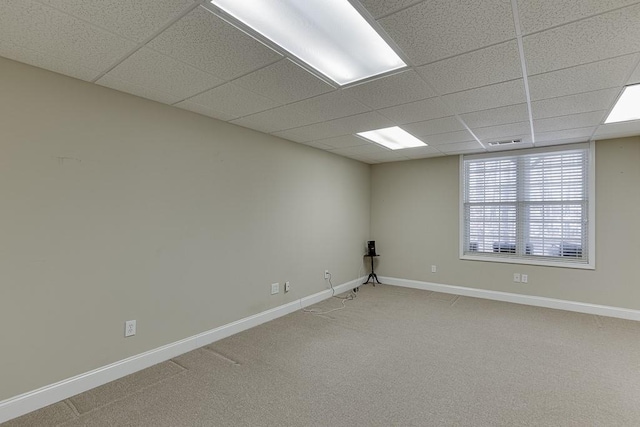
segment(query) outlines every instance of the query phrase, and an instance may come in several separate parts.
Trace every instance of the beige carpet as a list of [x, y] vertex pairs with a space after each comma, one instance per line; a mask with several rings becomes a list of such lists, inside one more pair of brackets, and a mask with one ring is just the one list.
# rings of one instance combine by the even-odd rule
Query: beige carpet
[[[345, 309], [318, 316], [300, 311], [9, 422], [5, 426], [435, 426], [640, 426], [640, 322], [634, 322], [382, 285], [363, 287], [355, 300], [346, 302]], [[312, 307], [324, 311], [341, 306], [341, 301], [333, 299]]]

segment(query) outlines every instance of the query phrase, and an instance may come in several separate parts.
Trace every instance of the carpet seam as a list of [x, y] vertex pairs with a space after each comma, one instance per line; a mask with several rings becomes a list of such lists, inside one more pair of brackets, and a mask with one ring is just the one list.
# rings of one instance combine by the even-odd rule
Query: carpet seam
[[77, 408], [70, 399], [70, 398], [66, 399], [64, 401], [70, 408], [76, 417], [78, 417], [81, 415], [78, 409]]
[[234, 365], [241, 365], [240, 363], [220, 353], [216, 350], [214, 350], [208, 347], [209, 346], [204, 346], [203, 349], [211, 353], [219, 358], [228, 362]]
[[168, 360], [184, 370], [189, 370], [189, 369], [178, 362], [174, 359], [170, 359]]
[[[189, 372], [188, 368], [162, 379], [158, 381], [143, 387], [131, 393], [124, 395], [117, 399], [100, 406], [98, 406], [85, 412], [80, 414], [78, 418], [82, 418], [98, 410], [112, 405], [118, 403], [127, 399], [131, 396], [137, 394], [157, 385], [174, 378], [174, 377], [188, 373]], [[70, 421], [64, 422], [66, 423]]]

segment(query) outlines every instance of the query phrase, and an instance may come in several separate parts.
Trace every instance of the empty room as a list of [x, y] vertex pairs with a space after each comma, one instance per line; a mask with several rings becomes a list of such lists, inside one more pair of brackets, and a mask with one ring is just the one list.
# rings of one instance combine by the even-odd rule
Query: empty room
[[0, 423], [3, 427], [47, 426], [640, 426], [640, 274], [637, 269], [640, 229], [640, 0], [1, 0], [0, 7], [0, 325]]

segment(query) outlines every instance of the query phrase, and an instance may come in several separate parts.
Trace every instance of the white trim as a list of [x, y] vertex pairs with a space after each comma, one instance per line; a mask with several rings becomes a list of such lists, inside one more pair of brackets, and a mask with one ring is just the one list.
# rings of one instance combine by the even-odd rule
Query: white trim
[[[462, 254], [459, 258], [463, 260], [506, 263], [520, 264], [566, 268], [595, 270], [595, 266], [591, 262], [587, 263], [569, 262], [562, 262], [562, 260], [555, 260], [549, 257], [540, 259], [524, 258], [526, 257], [518, 258], [517, 256], [509, 257], [504, 255], [500, 256], [484, 255], [483, 256], [481, 251], [479, 254], [469, 255]], [[463, 250], [463, 244], [459, 247]]]
[[[84, 373], [5, 400], [0, 402], [0, 423], [4, 422], [52, 404], [133, 373], [201, 347], [293, 312], [331, 297], [333, 292], [329, 289], [320, 292], [213, 329], [148, 351]], [[344, 292], [359, 286], [365, 277], [364, 276], [334, 287], [336, 294]]]
[[[595, 144], [594, 140], [573, 144], [539, 147], [525, 149], [465, 155], [460, 155], [459, 168], [459, 242], [458, 251], [460, 260], [466, 260], [490, 262], [522, 264], [554, 267], [592, 270], [596, 269], [595, 219], [596, 211]], [[507, 157], [517, 157], [530, 154], [569, 151], [587, 150], [588, 156], [587, 173], [588, 185], [588, 212], [587, 235], [587, 262], [575, 262], [567, 261], [560, 257], [556, 259], [545, 257], [540, 258], [514, 255], [510, 256], [492, 254], [487, 252], [482, 252], [475, 254], [465, 254], [466, 219], [465, 201], [466, 183], [465, 160], [488, 159]], [[517, 180], [520, 186], [520, 176]]]
[[465, 167], [464, 162], [465, 158], [464, 155], [459, 155], [459, 209], [458, 213], [459, 221], [459, 256], [461, 259], [464, 255], [465, 239], [465, 210], [464, 205], [465, 183]]
[[511, 157], [525, 155], [563, 151], [575, 151], [589, 148], [590, 141], [583, 141], [578, 143], [565, 144], [519, 149], [493, 151], [482, 153], [460, 155], [466, 160], [471, 160], [488, 158]]
[[589, 144], [588, 185], [589, 198], [588, 213], [588, 239], [589, 261], [588, 265], [594, 269], [596, 268], [596, 205], [596, 170], [595, 166], [596, 158], [596, 145], [594, 140], [591, 140]]
[[383, 284], [459, 295], [540, 307], [550, 308], [596, 315], [619, 318], [629, 320], [640, 321], [640, 310], [586, 303], [543, 297], [519, 294], [458, 286], [419, 281], [380, 276], [380, 279]]

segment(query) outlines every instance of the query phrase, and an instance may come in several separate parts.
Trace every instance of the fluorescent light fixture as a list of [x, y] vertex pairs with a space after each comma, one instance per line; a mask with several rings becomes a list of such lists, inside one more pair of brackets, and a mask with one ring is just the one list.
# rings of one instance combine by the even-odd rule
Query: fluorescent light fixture
[[425, 146], [428, 145], [404, 130], [396, 126], [382, 129], [358, 133], [357, 135], [393, 150]]
[[404, 62], [379, 34], [347, 0], [211, 0], [211, 3], [238, 21], [277, 45], [310, 67], [342, 86], [407, 66]]
[[605, 121], [606, 124], [640, 119], [640, 84], [636, 84], [625, 87], [624, 91], [616, 103], [611, 112]]

